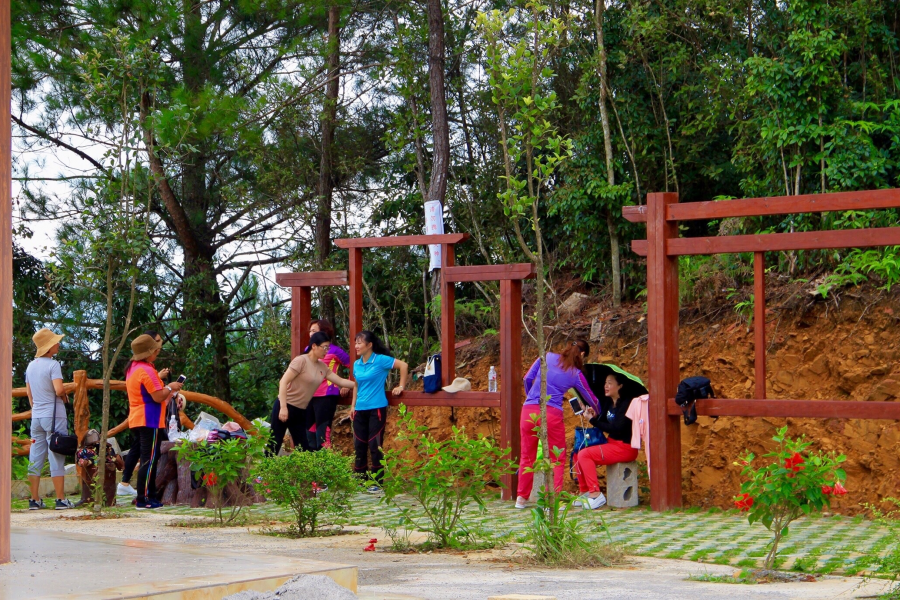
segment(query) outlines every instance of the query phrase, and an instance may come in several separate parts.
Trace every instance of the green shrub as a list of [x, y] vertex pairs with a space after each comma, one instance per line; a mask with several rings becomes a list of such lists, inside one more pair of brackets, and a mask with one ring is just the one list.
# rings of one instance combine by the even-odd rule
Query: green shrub
[[253, 473], [257, 490], [269, 500], [279, 505], [288, 507], [294, 513], [294, 522], [291, 526], [290, 534], [300, 537], [313, 536], [320, 527], [340, 524], [349, 514], [351, 496], [359, 490], [361, 483], [352, 471], [352, 458], [343, 456], [331, 450], [322, 450], [315, 452], [294, 451], [290, 455], [264, 458]]
[[29, 456], [12, 456], [12, 480], [25, 480], [28, 478]]
[[[501, 449], [493, 439], [482, 437], [475, 439], [469, 438], [464, 431], [453, 427], [448, 439], [439, 442], [427, 433], [427, 428], [416, 423], [412, 414], [404, 405], [400, 405], [398, 439], [403, 449], [385, 450], [383, 487], [385, 495], [383, 501], [396, 507], [401, 513], [402, 521], [413, 528], [429, 534], [431, 543], [439, 547], [461, 547], [476, 542], [472, 528], [465, 524], [462, 517], [465, 508], [474, 503], [484, 509], [484, 497], [490, 485], [499, 483], [502, 476], [514, 472], [515, 467], [507, 457], [508, 450]], [[419, 511], [399, 503], [398, 497], [408, 494], [426, 515], [421, 517]]]
[[762, 456], [771, 461], [757, 470], [752, 466], [755, 456], [751, 453], [746, 454], [736, 465], [743, 466], [742, 475], [746, 479], [741, 486], [741, 495], [734, 498], [736, 507], [747, 514], [750, 525], [759, 520], [774, 536], [764, 564], [765, 569], [772, 569], [775, 565], [779, 543], [789, 532], [789, 524], [801, 516], [820, 511], [830, 506], [830, 496], [846, 494], [845, 490], [840, 482], [846, 478], [844, 471], [838, 467], [847, 457], [808, 451], [810, 443], [803, 438], [795, 439], [788, 438], [786, 425], [772, 439], [779, 444], [774, 451]]
[[245, 498], [230, 498], [232, 506], [225, 507], [223, 493], [230, 484], [236, 484], [229, 489], [233, 492], [243, 496], [249, 471], [257, 461], [263, 458], [270, 434], [269, 428], [261, 425], [255, 420], [256, 431], [245, 440], [234, 438], [211, 443], [205, 441], [192, 443], [182, 440], [178, 446], [178, 459], [190, 461], [192, 472], [200, 474], [202, 484], [207, 488], [215, 506], [217, 522], [222, 525], [232, 522], [240, 513], [245, 503]]

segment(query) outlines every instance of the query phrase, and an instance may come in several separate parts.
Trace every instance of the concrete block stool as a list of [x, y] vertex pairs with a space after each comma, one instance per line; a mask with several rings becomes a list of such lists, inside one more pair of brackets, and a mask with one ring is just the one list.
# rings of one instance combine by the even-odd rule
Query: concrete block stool
[[542, 472], [534, 472], [534, 477], [532, 489], [529, 499], [533, 502], [536, 502], [539, 498], [539, 493], [542, 486], [544, 486], [545, 474]]
[[638, 462], [632, 462], [618, 463], [607, 466], [607, 502], [610, 507], [619, 508], [633, 507], [638, 505]]

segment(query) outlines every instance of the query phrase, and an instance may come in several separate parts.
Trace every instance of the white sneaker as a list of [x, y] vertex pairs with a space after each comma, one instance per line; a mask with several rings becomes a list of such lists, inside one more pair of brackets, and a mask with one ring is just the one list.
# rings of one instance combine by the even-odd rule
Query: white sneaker
[[586, 501], [587, 495], [583, 495], [578, 497], [573, 503], [574, 508], [575, 507], [583, 507], [586, 503]]
[[125, 483], [119, 483], [117, 487], [116, 494], [118, 496], [136, 496], [137, 494], [136, 490], [129, 484]]
[[607, 501], [606, 497], [601, 493], [598, 497], [594, 498], [588, 496], [586, 499], [587, 503], [586, 508], [597, 509], [605, 505]]
[[515, 507], [517, 509], [523, 509], [527, 508], [527, 499], [523, 497], [519, 496], [516, 500]]

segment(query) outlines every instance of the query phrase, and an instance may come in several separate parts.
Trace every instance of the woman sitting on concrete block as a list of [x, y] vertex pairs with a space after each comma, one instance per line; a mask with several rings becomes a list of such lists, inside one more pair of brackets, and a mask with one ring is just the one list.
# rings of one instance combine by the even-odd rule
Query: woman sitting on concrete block
[[[606, 497], [600, 490], [597, 475], [597, 466], [635, 461], [639, 451], [631, 446], [632, 432], [632, 421], [626, 414], [635, 395], [633, 382], [627, 375], [613, 370], [607, 375], [604, 387], [605, 397], [600, 400], [600, 414], [588, 406], [585, 410], [585, 415], [592, 425], [604, 433], [608, 439], [607, 443], [586, 447], [578, 452], [576, 462], [576, 472], [582, 497], [575, 505], [596, 510], [607, 503]], [[647, 393], [642, 388], [641, 393]]]

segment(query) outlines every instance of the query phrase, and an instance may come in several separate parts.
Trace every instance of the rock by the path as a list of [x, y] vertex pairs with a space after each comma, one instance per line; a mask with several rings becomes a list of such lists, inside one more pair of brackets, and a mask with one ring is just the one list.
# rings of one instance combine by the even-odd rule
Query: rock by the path
[[341, 586], [329, 577], [322, 575], [300, 575], [290, 580], [273, 592], [266, 592], [244, 591], [226, 597], [222, 600], [353, 600], [357, 598], [356, 594]]

